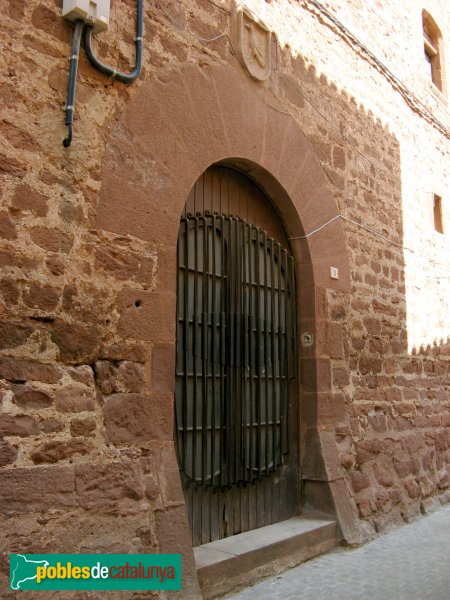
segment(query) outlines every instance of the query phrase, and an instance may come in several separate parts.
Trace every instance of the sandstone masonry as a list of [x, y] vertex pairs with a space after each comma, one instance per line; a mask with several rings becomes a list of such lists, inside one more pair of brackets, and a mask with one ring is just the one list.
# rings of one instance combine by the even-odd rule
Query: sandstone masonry
[[[299, 370], [302, 472], [306, 497], [313, 502], [318, 480], [326, 483], [337, 507], [346, 541], [362, 541], [392, 525], [408, 521], [450, 500], [450, 263], [450, 116], [447, 98], [432, 87], [423, 67], [422, 8], [433, 14], [448, 48], [450, 41], [450, 11], [446, 0], [403, 3], [330, 0], [323, 4], [388, 68], [447, 129], [447, 136], [408, 103], [383, 70], [309, 0], [248, 0], [248, 5], [274, 33], [272, 76], [264, 83], [253, 82], [237, 61], [230, 25], [229, 0], [146, 0], [143, 74], [131, 87], [105, 77], [93, 68], [82, 51], [80, 58], [74, 140], [70, 150], [62, 147], [71, 25], [61, 19], [61, 2], [50, 0], [11, 0], [4, 3], [1, 30], [0, 213], [0, 507], [5, 541], [0, 572], [2, 590], [7, 589], [9, 552], [183, 552], [184, 599], [200, 597], [173, 440], [176, 272], [176, 245], [179, 217], [187, 196], [177, 195], [182, 183], [188, 191], [197, 180], [198, 148], [213, 147], [217, 160], [241, 156], [235, 153], [221, 154], [224, 135], [213, 137], [214, 127], [234, 138], [231, 114], [239, 114], [254, 125], [255, 138], [241, 142], [275, 162], [289, 161], [293, 180], [305, 157], [263, 145], [272, 134], [267, 123], [284, 120], [282, 142], [289, 146], [290, 130], [300, 128], [340, 215], [349, 273], [346, 288], [344, 265], [338, 282], [328, 278], [334, 241], [329, 229], [309, 239], [308, 256], [298, 261], [300, 333], [314, 331], [314, 348], [301, 348]], [[126, 71], [133, 63], [135, 2], [112, 2], [110, 30], [94, 41], [101, 59]], [[313, 171], [308, 183], [297, 193], [319, 227], [329, 219], [321, 205], [308, 206], [317, 186]], [[443, 198], [444, 235], [435, 231], [432, 220], [432, 194]], [[101, 598], [166, 598], [164, 594], [121, 592]], [[238, 104], [219, 73], [229, 74], [241, 92]], [[186, 99], [184, 124], [171, 120], [180, 98]], [[99, 595], [60, 592], [53, 598], [96, 599]], [[303, 240], [291, 240], [296, 257], [303, 256]], [[202, 98], [217, 93], [216, 106], [202, 104]], [[284, 223], [288, 235], [301, 237], [291, 230], [286, 208]], [[308, 302], [302, 280], [314, 283]], [[318, 257], [310, 277], [310, 255]], [[172, 82], [187, 82], [183, 90]], [[179, 163], [178, 173], [167, 166]], [[16, 596], [4, 591], [5, 600]]]

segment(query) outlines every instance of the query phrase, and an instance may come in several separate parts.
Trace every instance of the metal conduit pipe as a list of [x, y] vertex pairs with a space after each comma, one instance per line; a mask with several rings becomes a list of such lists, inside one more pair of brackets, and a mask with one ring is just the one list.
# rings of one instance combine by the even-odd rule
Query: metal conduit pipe
[[137, 10], [136, 33], [135, 43], [136, 45], [136, 58], [134, 70], [128, 74], [117, 70], [101, 62], [95, 55], [92, 46], [93, 28], [89, 26], [86, 27], [85, 38], [85, 50], [89, 60], [94, 67], [106, 75], [125, 83], [132, 83], [140, 74], [142, 66], [143, 40], [144, 0], [137, 0]]
[[68, 87], [67, 98], [65, 109], [66, 114], [65, 123], [68, 128], [68, 132], [67, 137], [63, 140], [63, 144], [66, 148], [71, 145], [73, 134], [73, 126], [75, 105], [76, 83], [79, 58], [80, 45], [84, 23], [82, 20], [77, 20], [75, 24], [72, 39], [70, 62], [70, 67]]

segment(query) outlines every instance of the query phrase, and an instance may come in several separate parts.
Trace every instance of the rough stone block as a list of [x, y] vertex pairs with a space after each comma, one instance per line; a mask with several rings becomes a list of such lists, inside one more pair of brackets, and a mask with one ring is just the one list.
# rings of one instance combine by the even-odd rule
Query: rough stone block
[[28, 415], [9, 415], [5, 414], [0, 416], [0, 437], [9, 436], [14, 436], [25, 437], [34, 435], [38, 435], [40, 431], [38, 423], [35, 418]]
[[114, 394], [107, 399], [103, 408], [106, 429], [108, 440], [116, 444], [146, 442], [157, 439], [171, 440], [173, 436], [173, 397], [168, 395], [120, 394]]
[[88, 417], [84, 418], [80, 418], [72, 419], [70, 426], [71, 435], [75, 437], [93, 437], [96, 427], [96, 422], [95, 418]]
[[91, 411], [95, 410], [95, 391], [91, 388], [77, 386], [67, 386], [60, 389], [56, 392], [55, 399], [55, 407], [57, 411], [65, 413], [76, 413], [86, 411]]
[[388, 466], [383, 464], [379, 464], [375, 463], [373, 467], [376, 479], [382, 485], [386, 487], [391, 487], [394, 483], [394, 479], [391, 471]]
[[366, 474], [365, 474], [360, 471], [355, 470], [350, 472], [350, 476], [352, 484], [353, 490], [357, 493], [370, 486], [370, 481]]
[[399, 477], [403, 478], [410, 474], [417, 474], [420, 469], [420, 464], [417, 458], [409, 458], [402, 460], [394, 459], [394, 468], [397, 473]]
[[4, 467], [11, 464], [15, 462], [18, 454], [18, 448], [5, 440], [0, 440], [0, 467]]
[[39, 464], [48, 463], [52, 464], [68, 458], [70, 458], [77, 454], [84, 455], [88, 454], [91, 450], [92, 446], [83, 440], [74, 440], [64, 441], [52, 440], [39, 445], [36, 449], [32, 451], [30, 457], [34, 464]]
[[96, 358], [101, 342], [97, 328], [92, 326], [85, 326], [74, 323], [69, 323], [60, 319], [55, 319], [52, 325], [51, 332], [51, 340], [59, 347], [60, 353], [60, 359], [64, 362], [72, 364], [81, 364], [90, 363]]
[[13, 240], [17, 238], [16, 225], [15, 221], [11, 217], [6, 211], [0, 211], [0, 238], [4, 239]]
[[0, 349], [6, 349], [15, 348], [25, 343], [34, 330], [33, 326], [27, 324], [15, 323], [11, 321], [0, 321]]
[[75, 490], [73, 469], [69, 467], [48, 467], [46, 468], [21, 468], [0, 472], [0, 510], [4, 515], [25, 514], [32, 512], [46, 512], [50, 508], [70, 508], [76, 505], [74, 490]]
[[45, 217], [48, 211], [47, 197], [33, 189], [27, 184], [22, 184], [17, 186], [11, 202], [12, 207], [21, 211], [32, 211], [36, 216]]
[[56, 253], [62, 252], [67, 254], [71, 249], [73, 245], [73, 235], [59, 230], [47, 228], [47, 227], [36, 226], [31, 229], [30, 234], [33, 241], [44, 250], [50, 251]]
[[24, 382], [29, 380], [52, 384], [57, 383], [62, 376], [62, 372], [57, 366], [39, 363], [35, 363], [30, 361], [22, 361], [4, 357], [0, 359], [0, 377], [9, 381]]
[[362, 464], [366, 462], [375, 458], [382, 451], [383, 447], [381, 440], [377, 439], [371, 440], [363, 440], [356, 442], [355, 446], [356, 450], [356, 460], [358, 464]]
[[27, 385], [13, 385], [14, 397], [14, 403], [18, 405], [20, 408], [27, 409], [40, 409], [49, 407], [52, 403], [52, 399], [48, 394], [41, 390], [37, 390]]
[[118, 364], [115, 364], [109, 361], [97, 361], [95, 364], [95, 377], [102, 393], [108, 395], [115, 393], [136, 393], [143, 392], [145, 387], [144, 374], [144, 366], [139, 363], [127, 361], [123, 361]]
[[78, 501], [83, 508], [90, 510], [105, 510], [116, 509], [121, 500], [131, 500], [136, 502], [142, 499], [144, 494], [142, 479], [138, 464], [130, 461], [96, 464], [80, 464], [75, 467], [75, 485]]

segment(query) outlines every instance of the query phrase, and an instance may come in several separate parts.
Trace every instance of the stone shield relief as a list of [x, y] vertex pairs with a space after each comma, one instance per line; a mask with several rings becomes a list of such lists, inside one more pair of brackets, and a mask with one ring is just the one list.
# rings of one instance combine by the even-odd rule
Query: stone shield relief
[[235, 32], [234, 38], [236, 43], [236, 49], [238, 57], [242, 65], [248, 72], [253, 79], [263, 81], [269, 77], [271, 72], [271, 32], [261, 20], [251, 11], [246, 6], [240, 5], [235, 5], [232, 18]]

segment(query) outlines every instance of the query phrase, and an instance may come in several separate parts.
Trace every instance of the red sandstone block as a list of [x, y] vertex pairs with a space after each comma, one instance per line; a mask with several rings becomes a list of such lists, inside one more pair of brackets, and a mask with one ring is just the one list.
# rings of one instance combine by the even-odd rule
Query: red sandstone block
[[372, 317], [368, 317], [363, 320], [363, 322], [366, 328], [367, 332], [371, 335], [380, 335], [381, 333], [381, 323], [379, 320]]
[[156, 344], [152, 347], [151, 378], [151, 391], [155, 393], [173, 393], [175, 384], [175, 346], [172, 344]]
[[120, 315], [118, 326], [118, 333], [127, 339], [161, 342], [172, 342], [175, 336], [175, 318], [176, 312], [175, 307], [176, 297], [175, 293], [167, 293], [145, 292], [141, 290], [125, 289], [117, 296], [117, 309]]
[[30, 233], [32, 240], [39, 246], [45, 250], [57, 253], [60, 252], [67, 254], [71, 249], [73, 245], [73, 235], [59, 230], [40, 226], [31, 227]]
[[58, 276], [62, 275], [64, 273], [66, 266], [64, 259], [59, 256], [50, 256], [45, 262], [45, 264], [48, 269], [53, 275]]
[[379, 464], [375, 463], [373, 467], [375, 476], [378, 482], [385, 487], [389, 487], [393, 485], [394, 481], [392, 473], [388, 466], [383, 464]]
[[89, 510], [93, 509], [97, 511], [105, 510], [109, 511], [118, 507], [121, 500], [130, 500], [136, 502], [142, 499], [144, 495], [142, 477], [138, 464], [130, 461], [95, 464], [80, 464], [75, 467], [75, 488], [78, 501], [82, 508]]
[[34, 464], [55, 463], [65, 459], [70, 458], [77, 454], [84, 455], [88, 454], [91, 450], [92, 446], [83, 440], [73, 440], [63, 441], [53, 440], [41, 444], [31, 452], [30, 457]]
[[159, 551], [165, 553], [183, 553], [183, 593], [185, 598], [199, 598], [200, 596], [197, 586], [197, 572], [195, 562], [191, 548], [192, 543], [185, 506], [184, 505], [162, 510], [155, 511], [155, 519], [156, 537], [159, 542]]
[[11, 202], [12, 207], [21, 211], [32, 211], [36, 216], [45, 217], [48, 210], [48, 206], [47, 197], [33, 189], [27, 184], [22, 184], [16, 187], [14, 195]]
[[396, 472], [399, 477], [403, 478], [411, 474], [415, 474], [415, 475], [419, 472], [420, 468], [420, 464], [418, 458], [408, 458], [404, 460], [398, 460], [394, 458], [394, 467]]
[[107, 437], [109, 441], [116, 444], [146, 442], [153, 440], [171, 440], [173, 436], [173, 395], [156, 395], [132, 394], [113, 394], [105, 402], [103, 409]]
[[179, 474], [179, 468], [173, 444], [169, 446], [164, 446], [161, 450], [161, 459], [162, 471], [159, 476], [159, 480], [161, 485], [165, 505], [176, 502], [184, 503], [184, 497]]
[[378, 509], [382, 509], [385, 512], [389, 512], [389, 511], [391, 507], [390, 500], [390, 496], [388, 492], [384, 490], [380, 491], [376, 494], [375, 504]]
[[150, 355], [147, 344], [142, 342], [134, 343], [120, 342], [107, 346], [105, 345], [100, 351], [99, 358], [103, 359], [120, 361], [125, 360], [136, 362], [145, 363]]
[[351, 469], [354, 465], [354, 458], [353, 454], [349, 454], [345, 453], [347, 454], [341, 454], [339, 458], [340, 458], [340, 462], [342, 466], [346, 469]]
[[383, 447], [381, 440], [375, 439], [373, 440], [363, 440], [356, 442], [355, 446], [356, 450], [356, 459], [358, 464], [362, 464], [366, 462], [375, 458], [382, 451]]
[[346, 387], [350, 382], [350, 374], [348, 369], [343, 367], [337, 367], [339, 368], [334, 368], [332, 373], [333, 377], [333, 386], [340, 388]]
[[25, 343], [34, 330], [33, 326], [27, 324], [17, 323], [10, 321], [0, 321], [0, 349], [6, 349], [15, 348]]
[[27, 168], [25, 164], [20, 162], [13, 158], [8, 157], [0, 153], [0, 172], [9, 175], [13, 175], [17, 177], [24, 177], [27, 171]]
[[367, 499], [363, 499], [358, 502], [358, 508], [360, 516], [364, 518], [369, 516], [370, 515], [372, 511], [370, 501]]
[[87, 418], [79, 417], [81, 418], [76, 418], [71, 421], [70, 426], [71, 435], [75, 437], [93, 437], [96, 427], [96, 422], [95, 418], [91, 417], [85, 417]]
[[319, 425], [329, 425], [334, 424], [344, 419], [345, 395], [339, 392], [335, 393], [327, 392], [317, 393], [319, 394], [305, 392], [302, 397], [301, 409], [302, 413], [302, 417], [305, 421], [306, 425], [312, 427]]
[[13, 240], [17, 238], [16, 223], [6, 211], [0, 211], [0, 239], [4, 239]]
[[109, 244], [109, 245], [98, 247], [95, 254], [95, 269], [106, 273], [119, 280], [126, 281], [131, 281], [136, 280], [144, 284], [149, 287], [152, 285], [155, 265], [155, 257], [135, 252], [123, 246]]
[[26, 415], [9, 415], [5, 414], [0, 416], [0, 437], [9, 436], [14, 436], [25, 437], [39, 434], [40, 432], [39, 426], [37, 422], [33, 417]]
[[420, 489], [418, 484], [417, 483], [414, 479], [411, 479], [404, 482], [404, 486], [410, 498], [414, 499], [415, 498], [419, 497], [420, 493]]
[[118, 364], [115, 364], [109, 361], [97, 361], [94, 365], [97, 384], [98, 384], [102, 393], [108, 395], [116, 392], [133, 393], [143, 392], [145, 388], [144, 373], [144, 367], [142, 364], [128, 361], [123, 361]]
[[14, 392], [14, 403], [21, 408], [28, 409], [40, 409], [49, 407], [52, 403], [52, 400], [48, 394], [43, 391], [34, 389], [28, 385], [14, 385], [12, 388]]
[[359, 369], [360, 373], [364, 375], [369, 374], [376, 374], [381, 373], [382, 369], [382, 360], [380, 359], [368, 357], [361, 357], [359, 361]]
[[401, 489], [397, 487], [394, 487], [388, 490], [388, 491], [390, 499], [393, 504], [398, 504], [402, 502], [402, 493]]
[[93, 387], [95, 386], [94, 375], [92, 367], [88, 365], [83, 365], [73, 368], [68, 368], [67, 372], [74, 381]]
[[344, 348], [343, 341], [342, 326], [338, 323], [327, 323], [326, 328], [326, 345], [329, 358], [344, 358]]
[[30, 361], [22, 361], [4, 357], [0, 359], [0, 377], [9, 381], [18, 381], [22, 382], [29, 380], [53, 384], [58, 382], [62, 375], [62, 371], [57, 366], [39, 363], [35, 363]]
[[366, 474], [365, 474], [360, 471], [355, 470], [350, 472], [350, 476], [353, 488], [356, 493], [357, 493], [370, 486], [370, 481]]
[[0, 468], [8, 465], [14, 463], [17, 457], [18, 452], [18, 448], [12, 445], [5, 440], [0, 440]]
[[419, 432], [413, 432], [415, 433], [402, 438], [402, 444], [405, 451], [410, 453], [415, 454], [424, 448], [425, 444], [423, 435]]
[[378, 413], [373, 416], [368, 416], [368, 421], [370, 425], [373, 429], [375, 431], [378, 433], [382, 433], [387, 431], [387, 420], [385, 415], [383, 414]]
[[50, 508], [70, 508], [76, 505], [74, 493], [75, 488], [73, 468], [68, 467], [49, 467], [45, 468], [24, 468], [0, 471], [0, 510], [4, 515], [25, 514], [32, 512], [46, 512]]
[[56, 12], [43, 5], [39, 5], [34, 10], [32, 14], [32, 23], [34, 27], [43, 31], [51, 37], [56, 37], [65, 42], [69, 42], [69, 34], [70, 30], [68, 25], [63, 20]]
[[50, 333], [52, 341], [59, 347], [61, 361], [68, 363], [91, 363], [96, 357], [101, 343], [98, 329], [94, 326], [86, 326], [75, 323], [69, 323], [60, 319], [55, 319], [51, 327]]
[[91, 388], [75, 386], [67, 386], [60, 389], [56, 392], [55, 399], [55, 407], [57, 411], [65, 413], [76, 413], [84, 411], [91, 411], [95, 410], [95, 391]]
[[6, 278], [4, 276], [0, 282], [0, 290], [3, 296], [4, 301], [7, 306], [16, 305], [19, 299], [20, 295], [20, 288], [18, 284], [12, 279]]
[[410, 430], [414, 428], [413, 423], [412, 421], [404, 417], [399, 417], [394, 419], [390, 419], [390, 424], [392, 428], [396, 431], [403, 431]]
[[49, 285], [43, 285], [35, 282], [28, 284], [27, 288], [23, 293], [23, 301], [25, 305], [31, 308], [36, 308], [43, 311], [53, 311], [59, 303], [61, 292], [59, 289]]
[[56, 433], [62, 431], [64, 428], [64, 422], [54, 418], [51, 418], [40, 421], [40, 428], [43, 433]]
[[323, 392], [331, 390], [331, 376], [330, 361], [327, 359], [320, 358], [322, 359], [304, 359], [301, 363], [301, 374], [302, 386], [305, 392]]

